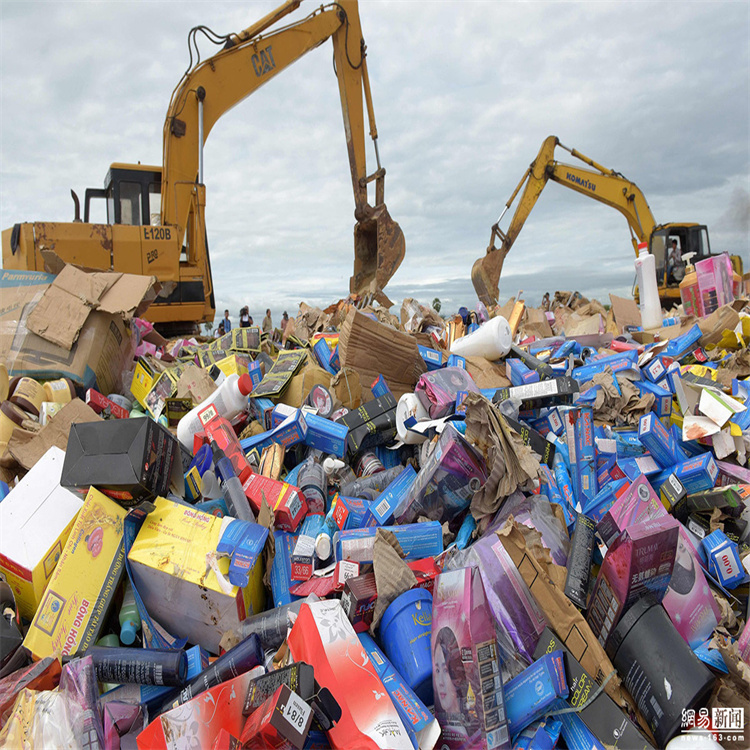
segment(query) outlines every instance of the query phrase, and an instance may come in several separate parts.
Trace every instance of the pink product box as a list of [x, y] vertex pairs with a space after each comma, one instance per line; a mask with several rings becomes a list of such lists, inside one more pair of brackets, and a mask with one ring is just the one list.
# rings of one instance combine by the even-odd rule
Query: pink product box
[[635, 524], [654, 519], [667, 515], [666, 510], [645, 476], [640, 475], [632, 482], [630, 486], [623, 494], [619, 496], [598, 524], [597, 529], [605, 544], [609, 545], [623, 530]]

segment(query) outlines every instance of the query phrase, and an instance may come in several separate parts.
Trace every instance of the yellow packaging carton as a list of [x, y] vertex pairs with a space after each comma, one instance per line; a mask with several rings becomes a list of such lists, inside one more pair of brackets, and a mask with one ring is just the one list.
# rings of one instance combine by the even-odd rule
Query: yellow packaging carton
[[35, 660], [54, 655], [59, 656], [87, 649], [99, 638], [124, 569], [124, 520], [128, 511], [92, 487], [89, 491], [79, 513], [23, 643]]
[[218, 655], [220, 640], [225, 632], [235, 627], [248, 616], [262, 611], [265, 605], [265, 592], [263, 586], [263, 565], [261, 555], [250, 572], [250, 584], [243, 589], [229, 584], [227, 577], [230, 561], [227, 557], [217, 558], [216, 551], [223, 529], [232, 519], [220, 518], [162, 498], [157, 498], [155, 510], [147, 516], [130, 550], [128, 557], [136, 586], [151, 616], [171, 633]]
[[0, 570], [13, 590], [20, 614], [26, 620], [32, 619], [58, 562], [83, 501], [75, 494], [59, 485], [66, 452], [53, 445], [0, 504]]

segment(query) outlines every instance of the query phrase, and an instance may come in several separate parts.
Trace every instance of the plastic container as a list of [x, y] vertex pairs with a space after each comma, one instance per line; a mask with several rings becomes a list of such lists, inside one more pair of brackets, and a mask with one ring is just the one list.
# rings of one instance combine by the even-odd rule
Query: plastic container
[[384, 651], [398, 672], [420, 698], [428, 705], [432, 703], [433, 696], [432, 675], [432, 658], [430, 650], [430, 642], [432, 622], [432, 595], [424, 589], [418, 588], [407, 591], [395, 599], [386, 610], [380, 624], [380, 640]]
[[333, 400], [329, 391], [322, 385], [316, 384], [311, 389], [304, 403], [311, 406], [317, 410], [317, 414], [324, 418], [329, 418], [333, 411]]
[[463, 356], [482, 356], [492, 361], [506, 356], [510, 349], [512, 342], [512, 336], [511, 329], [507, 320], [501, 316], [496, 316], [469, 334], [454, 341], [450, 349], [451, 353]]
[[691, 315], [697, 317], [702, 316], [702, 310], [698, 285], [697, 276], [693, 265], [689, 264], [686, 268], [686, 273], [684, 279], [680, 282], [679, 289], [684, 311], [686, 315]]
[[42, 404], [45, 400], [49, 400], [42, 385], [32, 378], [26, 377], [21, 377], [15, 384], [9, 399], [9, 401], [35, 417], [39, 416]]
[[133, 588], [129, 579], [127, 579], [124, 584], [123, 602], [118, 615], [120, 626], [120, 640], [124, 645], [129, 646], [135, 642], [137, 632], [141, 629], [141, 618], [136, 603]]
[[46, 396], [45, 400], [60, 404], [66, 404], [76, 397], [75, 387], [72, 381], [67, 378], [60, 378], [58, 379], [46, 382], [43, 386]]
[[710, 696], [715, 677], [695, 655], [676, 629], [663, 607], [648, 595], [635, 603], [622, 617], [613, 632], [607, 645], [607, 653], [652, 730], [658, 747], [662, 747], [681, 730], [683, 710], [696, 709], [704, 705]]
[[198, 416], [198, 412], [209, 404], [213, 404], [220, 415], [231, 421], [247, 407], [247, 398], [254, 387], [251, 378], [246, 374], [239, 376], [234, 372], [208, 397], [184, 416], [177, 425], [177, 437], [181, 444], [189, 450], [193, 448], [193, 438], [196, 433], [202, 430], [203, 426]]
[[93, 646], [86, 650], [85, 655], [92, 656], [97, 679], [101, 682], [115, 684], [127, 683], [175, 687], [179, 687], [183, 685], [187, 676], [187, 655], [185, 651], [171, 650], [118, 648], [102, 646]]
[[647, 330], [662, 327], [662, 314], [656, 275], [655, 257], [649, 253], [647, 243], [638, 243], [638, 256], [635, 263], [640, 300], [641, 320], [643, 328]]
[[327, 494], [327, 476], [321, 463], [317, 462], [313, 457], [308, 457], [304, 462], [298, 473], [297, 480], [297, 485], [305, 497], [308, 504], [309, 512], [316, 514], [324, 514], [325, 510]]

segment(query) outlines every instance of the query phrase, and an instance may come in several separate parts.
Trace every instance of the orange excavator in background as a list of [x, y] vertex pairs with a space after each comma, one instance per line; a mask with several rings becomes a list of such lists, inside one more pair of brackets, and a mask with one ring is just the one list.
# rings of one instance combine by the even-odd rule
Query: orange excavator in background
[[[342, 0], [316, 9], [306, 17], [277, 29], [278, 22], [300, 6], [301, 0], [289, 0], [244, 31], [221, 36], [201, 26], [189, 32], [190, 65], [171, 96], [163, 131], [163, 166], [112, 163], [102, 189], [86, 189], [82, 221], [78, 197], [73, 193], [76, 211], [74, 222], [24, 222], [2, 232], [3, 268], [44, 271], [43, 249], [51, 250], [67, 262], [93, 268], [156, 276], [169, 293], [151, 305], [146, 316], [167, 333], [188, 330], [203, 322], [214, 321], [215, 303], [205, 220], [206, 190], [203, 177], [203, 146], [214, 124], [222, 115], [304, 55], [331, 37], [355, 201], [354, 268], [349, 291], [364, 297], [378, 297], [405, 257], [405, 240], [399, 225], [391, 219], [384, 201], [385, 169], [380, 166], [376, 127], [367, 68], [366, 52], [356, 0]], [[199, 31], [223, 49], [201, 62], [195, 40]], [[378, 167], [368, 175], [365, 150], [365, 107]], [[89, 223], [93, 202], [106, 202], [107, 224]], [[368, 202], [368, 185], [375, 182], [375, 205]]]
[[[638, 186], [620, 173], [602, 166], [576, 150], [565, 147], [556, 136], [549, 136], [543, 143], [538, 153], [512, 194], [498, 220], [492, 227], [490, 241], [485, 255], [473, 264], [471, 276], [478, 298], [488, 307], [498, 302], [498, 284], [505, 258], [512, 247], [545, 186], [551, 180], [615, 209], [624, 215], [630, 231], [632, 243], [637, 256], [639, 243], [647, 241], [650, 253], [655, 256], [660, 298], [663, 306], [669, 307], [680, 302], [679, 282], [684, 274], [684, 262], [675, 269], [668, 268], [667, 252], [673, 240], [677, 240], [680, 256], [693, 253], [692, 264], [711, 255], [707, 226], [695, 223], [679, 223], [657, 224], [644, 195]], [[558, 162], [553, 156], [558, 145], [590, 168]], [[498, 225], [515, 200], [522, 187], [523, 192], [506, 233]], [[742, 277], [742, 259], [738, 256], [730, 256], [735, 271]]]

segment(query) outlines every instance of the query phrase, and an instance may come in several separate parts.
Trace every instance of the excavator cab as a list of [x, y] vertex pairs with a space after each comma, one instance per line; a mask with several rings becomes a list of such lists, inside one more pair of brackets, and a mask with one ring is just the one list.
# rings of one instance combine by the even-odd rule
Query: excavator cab
[[[161, 224], [161, 167], [113, 163], [105, 176], [104, 189], [87, 188], [85, 193], [84, 216], [85, 223], [102, 219], [101, 223], [138, 226], [148, 225], [157, 226]], [[97, 204], [99, 200], [106, 202], [106, 218], [97, 216], [102, 210]]]
[[[684, 258], [687, 254], [692, 253], [691, 264], [711, 256], [707, 225], [689, 224], [670, 224], [658, 226], [652, 234], [650, 240], [650, 252], [655, 256], [657, 278], [659, 286], [676, 287], [684, 277], [684, 273], [687, 262]], [[676, 241], [682, 262], [672, 266], [669, 262], [669, 252], [673, 241]]]

